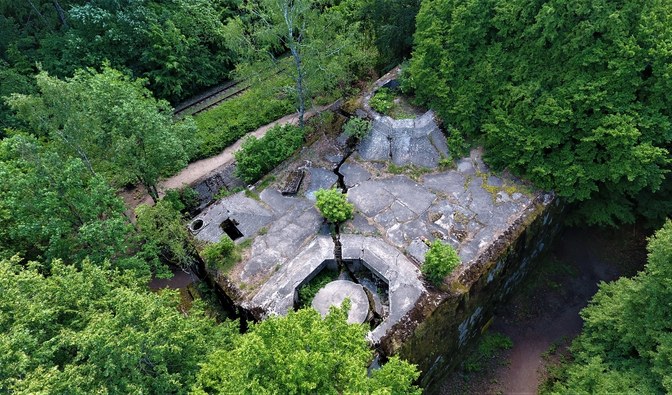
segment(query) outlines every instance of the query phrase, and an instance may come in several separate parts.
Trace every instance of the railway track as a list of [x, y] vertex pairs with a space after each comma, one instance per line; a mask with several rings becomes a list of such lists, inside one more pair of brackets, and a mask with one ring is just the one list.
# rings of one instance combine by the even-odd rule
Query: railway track
[[212, 108], [224, 101], [241, 93], [251, 86], [249, 83], [245, 84], [248, 80], [242, 80], [240, 81], [230, 81], [222, 85], [207, 93], [202, 97], [190, 103], [176, 107], [174, 111], [174, 116], [179, 118], [188, 115], [195, 115]]
[[282, 65], [272, 66], [261, 71], [257, 76], [235, 81], [229, 81], [205, 93], [200, 97], [179, 104], [174, 110], [174, 116], [178, 118], [190, 115], [195, 115], [215, 107], [224, 101], [240, 94], [247, 90], [252, 85], [253, 80], [260, 77], [260, 81], [265, 81], [285, 70], [288, 66]]

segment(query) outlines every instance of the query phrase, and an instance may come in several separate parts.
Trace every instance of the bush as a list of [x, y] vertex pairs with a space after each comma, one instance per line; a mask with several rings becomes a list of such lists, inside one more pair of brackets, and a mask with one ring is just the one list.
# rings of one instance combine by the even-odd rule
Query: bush
[[421, 269], [421, 271], [426, 278], [432, 283], [437, 286], [443, 282], [444, 278], [454, 270], [460, 263], [460, 259], [453, 247], [438, 240], [435, 240], [431, 245], [429, 250], [425, 256], [425, 261]]
[[384, 114], [388, 114], [394, 105], [394, 96], [391, 90], [387, 88], [379, 88], [369, 102], [371, 108], [380, 113]]
[[331, 223], [340, 223], [352, 217], [354, 208], [353, 205], [348, 202], [346, 196], [336, 189], [320, 189], [315, 194], [317, 207], [323, 216]]
[[304, 131], [299, 127], [292, 125], [286, 125], [282, 126], [277, 126], [268, 131], [265, 136], [260, 139], [251, 136], [244, 141], [240, 150], [234, 154], [237, 162], [236, 175], [247, 183], [252, 183], [258, 180], [302, 146], [304, 139]]
[[240, 254], [235, 244], [231, 238], [226, 235], [223, 235], [222, 239], [216, 243], [209, 244], [202, 250], [201, 254], [206, 264], [211, 268], [217, 268], [221, 270], [228, 270], [240, 260]]
[[163, 199], [171, 203], [174, 208], [181, 213], [186, 214], [196, 209], [199, 204], [199, 196], [197, 191], [189, 187], [178, 189], [171, 189], [167, 190]]
[[274, 89], [275, 82], [260, 86], [255, 86], [238, 96], [228, 100], [216, 107], [194, 117], [198, 129], [196, 138], [199, 144], [197, 152], [193, 159], [205, 158], [219, 153], [224, 149], [235, 142], [246, 134], [285, 115], [294, 112], [294, 102], [291, 97], [268, 96], [268, 91]]
[[331, 282], [338, 279], [339, 272], [332, 270], [324, 270], [306, 284], [304, 285], [298, 290], [300, 307], [310, 306], [315, 296], [319, 291], [321, 289]]
[[359, 118], [350, 118], [343, 126], [343, 132], [349, 137], [354, 137], [359, 140], [365, 137], [369, 132], [371, 128], [371, 124], [369, 121]]

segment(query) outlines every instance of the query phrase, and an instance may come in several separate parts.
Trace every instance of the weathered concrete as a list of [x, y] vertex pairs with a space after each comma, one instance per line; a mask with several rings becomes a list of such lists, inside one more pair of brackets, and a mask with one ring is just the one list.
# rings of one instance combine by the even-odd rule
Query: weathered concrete
[[340, 307], [346, 298], [350, 300], [350, 308], [347, 321], [352, 324], [360, 324], [365, 322], [369, 313], [369, 300], [362, 286], [351, 281], [343, 280], [337, 280], [327, 284], [326, 286], [319, 290], [310, 305], [324, 316], [327, 315], [331, 306]]
[[[413, 306], [425, 289], [418, 268], [412, 263], [398, 250], [378, 238], [355, 235], [341, 235], [341, 241], [344, 247], [342, 256], [346, 260], [359, 260], [366, 267], [389, 284], [389, 316], [368, 335], [373, 342], [378, 342], [394, 324], [400, 320]], [[285, 314], [294, 307], [295, 292], [306, 280], [322, 270], [325, 261], [333, 260], [333, 243], [330, 236], [318, 236], [311, 241], [296, 257], [280, 267], [264, 284], [247, 307], [260, 307], [269, 314]]]
[[270, 223], [273, 218], [273, 213], [261, 204], [253, 199], [246, 197], [244, 193], [240, 192], [223, 199], [212, 205], [202, 212], [192, 220], [192, 224], [198, 221], [203, 221], [203, 226], [196, 231], [192, 231], [197, 239], [209, 242], [218, 242], [224, 234], [221, 224], [228, 219], [234, 220], [238, 223], [237, 227], [243, 235], [240, 241], [254, 235], [262, 228]]
[[329, 189], [336, 184], [338, 178], [336, 174], [332, 171], [324, 169], [318, 168], [309, 168], [309, 174], [310, 182], [308, 187], [306, 191], [306, 196], [310, 201], [315, 201], [315, 192], [320, 189]]
[[407, 165], [413, 165], [431, 168], [436, 167], [441, 159], [448, 156], [448, 147], [435, 121], [433, 112], [429, 111], [421, 117], [414, 119], [395, 120], [386, 116], [379, 117], [373, 121], [372, 130], [361, 142], [358, 148], [359, 153], [364, 160], [390, 160], [395, 164], [400, 166]]

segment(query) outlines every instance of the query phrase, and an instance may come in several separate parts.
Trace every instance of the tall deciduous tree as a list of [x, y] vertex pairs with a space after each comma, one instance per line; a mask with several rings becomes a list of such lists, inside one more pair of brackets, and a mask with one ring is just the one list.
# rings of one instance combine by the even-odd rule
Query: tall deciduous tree
[[252, 327], [249, 332], [241, 337], [232, 351], [216, 351], [210, 355], [199, 373], [193, 394], [258, 394], [262, 393], [287, 394], [313, 393], [320, 394], [363, 393], [420, 394], [419, 390], [410, 383], [420, 375], [414, 366], [395, 357], [368, 378], [366, 366], [373, 357], [365, 339], [366, 329], [361, 325], [347, 325], [347, 307], [341, 310], [334, 309], [323, 319], [315, 309], [306, 309], [290, 313], [285, 317], [272, 317]]
[[19, 135], [4, 139], [0, 144], [0, 257], [7, 257], [18, 254], [27, 259], [42, 259], [46, 264], [59, 258], [78, 262], [86, 257], [99, 261], [110, 259], [116, 267], [148, 273], [147, 263], [142, 259], [130, 255], [140, 247], [133, 228], [125, 216], [123, 203], [103, 179], [90, 173], [80, 159], [64, 157], [39, 145], [33, 138]]
[[622, 278], [614, 282], [602, 284], [588, 307], [581, 311], [581, 315], [585, 322], [583, 332], [572, 344], [574, 360], [566, 369], [563, 380], [555, 384], [552, 393], [573, 393], [580, 394], [603, 393], [666, 393], [672, 392], [672, 308], [672, 221], [668, 221], [648, 242], [648, 262], [644, 271], [633, 278]]
[[199, 363], [213, 349], [229, 349], [237, 331], [232, 323], [217, 324], [205, 316], [202, 306], [198, 302], [188, 311], [178, 310], [179, 297], [174, 291], [150, 292], [144, 287], [148, 279], [115, 272], [108, 267], [82, 262], [80, 270], [55, 260], [47, 271], [38, 263], [22, 265], [10, 260], [0, 260], [0, 312], [0, 392], [21, 394], [50, 393], [84, 394], [91, 393], [128, 394], [132, 393], [185, 394], [194, 382]]
[[430, 0], [423, 3], [417, 18], [414, 55], [409, 68], [411, 85], [415, 87], [418, 98], [435, 109], [454, 132], [481, 139], [488, 147], [488, 161], [499, 168], [508, 168], [544, 188], [553, 189], [573, 202], [582, 202], [582, 217], [593, 223], [630, 222], [634, 220], [633, 208], [641, 192], [657, 192], [670, 169], [669, 151], [672, 138], [672, 89], [670, 43], [672, 39], [672, 9], [667, 1], [507, 0]]
[[11, 107], [17, 111], [17, 117], [27, 123], [38, 135], [45, 136], [60, 147], [63, 152], [79, 156], [93, 173], [101, 173], [116, 185], [130, 182], [139, 182], [146, 187], [154, 202], [158, 200], [157, 184], [159, 177], [169, 175], [185, 166], [193, 145], [191, 141], [195, 128], [191, 120], [173, 121], [170, 107], [167, 102], [155, 100], [140, 80], [133, 80], [106, 65], [101, 73], [90, 70], [77, 72], [73, 78], [62, 81], [43, 72], [36, 78], [40, 94], [28, 96], [24, 95], [13, 95], [8, 101]]
[[[243, 60], [237, 71], [242, 75], [249, 75], [261, 67], [275, 66], [290, 73], [294, 82], [292, 90], [297, 99], [297, 109], [300, 127], [304, 125], [304, 115], [309, 101], [314, 95], [328, 92], [351, 81], [358, 71], [370, 65], [372, 60], [371, 51], [364, 46], [364, 40], [358, 36], [358, 25], [349, 23], [342, 8], [314, 0], [254, 0], [245, 3], [242, 16], [232, 20], [229, 25], [229, 35], [235, 48]], [[287, 50], [291, 60], [290, 64], [282, 62], [281, 57]]]

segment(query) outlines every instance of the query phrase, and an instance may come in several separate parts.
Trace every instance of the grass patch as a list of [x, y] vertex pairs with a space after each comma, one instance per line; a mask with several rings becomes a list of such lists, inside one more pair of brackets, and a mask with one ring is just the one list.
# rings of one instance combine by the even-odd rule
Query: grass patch
[[508, 337], [499, 333], [486, 333], [480, 340], [475, 350], [464, 362], [464, 368], [465, 372], [471, 373], [483, 371], [488, 361], [498, 355], [502, 351], [509, 349], [513, 346], [512, 340]]
[[415, 181], [418, 181], [422, 175], [432, 172], [432, 169], [418, 166], [410, 164], [401, 166], [399, 166], [393, 163], [389, 163], [387, 168], [387, 172], [393, 174], [403, 174], [408, 176]]
[[244, 187], [236, 187], [232, 189], [228, 189], [224, 187], [219, 190], [217, 194], [212, 198], [215, 200], [219, 200], [225, 198], [241, 191], [243, 191]]
[[283, 116], [293, 112], [295, 108], [293, 99], [280, 91], [279, 87], [286, 85], [286, 79], [277, 77], [253, 86], [238, 96], [228, 100], [212, 109], [195, 116], [194, 119], [198, 128], [196, 136], [198, 147], [197, 152], [191, 160], [195, 160], [215, 155], [241, 138], [246, 134]]
[[210, 243], [202, 250], [201, 254], [206, 264], [210, 268], [215, 268], [220, 271], [226, 273], [238, 263], [242, 258], [241, 249], [243, 248], [239, 245], [237, 246], [228, 236], [224, 235], [220, 241], [216, 243]]
[[339, 274], [338, 271], [332, 270], [324, 270], [316, 276], [306, 284], [305, 284], [298, 290], [300, 307], [309, 306], [318, 291], [329, 283], [337, 279]]

